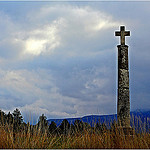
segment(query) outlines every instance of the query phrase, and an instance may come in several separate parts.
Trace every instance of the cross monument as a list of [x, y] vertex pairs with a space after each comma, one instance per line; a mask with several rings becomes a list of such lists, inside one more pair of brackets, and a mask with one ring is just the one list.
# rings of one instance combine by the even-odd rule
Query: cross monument
[[115, 34], [115, 36], [120, 36], [120, 45], [116, 46], [118, 47], [118, 91], [117, 108], [117, 117], [118, 123], [121, 128], [123, 128], [124, 133], [127, 134], [132, 134], [132, 129], [130, 126], [130, 104], [129, 87], [129, 73], [128, 56], [128, 47], [129, 46], [125, 45], [125, 36], [130, 36], [130, 31], [125, 31], [125, 26], [120, 26], [120, 31], [116, 31]]

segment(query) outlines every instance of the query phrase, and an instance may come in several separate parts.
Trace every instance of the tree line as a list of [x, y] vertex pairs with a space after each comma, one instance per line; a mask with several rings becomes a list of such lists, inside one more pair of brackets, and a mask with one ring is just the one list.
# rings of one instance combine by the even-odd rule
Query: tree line
[[[8, 114], [7, 114], [0, 110], [0, 125], [6, 125], [12, 128], [15, 134], [15, 132], [18, 132], [24, 130], [24, 131], [33, 133], [36, 129], [37, 132], [37, 130], [42, 133], [45, 133], [51, 135], [58, 135], [62, 134], [64, 135], [73, 134], [85, 132], [85, 130], [92, 132], [102, 133], [109, 129], [107, 127], [104, 123], [102, 125], [99, 121], [99, 123], [96, 123], [94, 127], [90, 126], [91, 125], [87, 123], [80, 120], [75, 120], [74, 123], [72, 123], [70, 124], [67, 119], [64, 119], [60, 125], [58, 127], [54, 121], [53, 121], [49, 124], [47, 120], [47, 117], [43, 114], [39, 117], [38, 122], [36, 125], [30, 125], [30, 123], [25, 123], [21, 114], [20, 110], [16, 108], [11, 115], [10, 111]], [[114, 127], [114, 124], [113, 125]]]

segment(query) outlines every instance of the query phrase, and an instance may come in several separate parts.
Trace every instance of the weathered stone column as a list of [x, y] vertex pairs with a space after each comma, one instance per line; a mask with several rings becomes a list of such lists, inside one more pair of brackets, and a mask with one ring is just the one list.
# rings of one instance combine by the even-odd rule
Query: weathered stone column
[[117, 108], [117, 117], [118, 123], [121, 128], [123, 128], [124, 133], [127, 134], [132, 134], [132, 128], [130, 126], [130, 104], [129, 87], [129, 74], [128, 57], [128, 47], [129, 46], [125, 45], [125, 36], [130, 36], [130, 31], [125, 31], [125, 27], [123, 26], [121, 26], [119, 32], [115, 32], [116, 37], [117, 36], [120, 36], [121, 38], [120, 43], [122, 44], [117, 46], [118, 48], [118, 91]]
[[130, 127], [130, 104], [129, 87], [129, 77], [128, 60], [128, 46], [126, 45], [118, 45], [118, 96], [117, 113], [117, 118], [119, 122], [120, 122], [122, 127]]

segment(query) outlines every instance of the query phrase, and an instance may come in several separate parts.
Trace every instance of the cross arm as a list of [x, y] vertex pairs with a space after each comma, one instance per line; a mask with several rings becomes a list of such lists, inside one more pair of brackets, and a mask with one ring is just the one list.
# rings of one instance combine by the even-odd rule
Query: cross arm
[[125, 31], [125, 36], [130, 36], [130, 31]]
[[117, 31], [115, 32], [115, 36], [121, 36], [121, 33]]

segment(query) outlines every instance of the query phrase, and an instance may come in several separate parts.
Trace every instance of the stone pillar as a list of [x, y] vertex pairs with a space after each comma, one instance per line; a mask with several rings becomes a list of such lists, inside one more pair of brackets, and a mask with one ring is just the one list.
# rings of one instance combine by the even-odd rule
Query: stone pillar
[[130, 127], [130, 104], [129, 87], [129, 75], [128, 58], [128, 46], [126, 45], [120, 45], [116, 46], [118, 47], [118, 95], [117, 112], [117, 117], [118, 121], [122, 127]]
[[120, 45], [116, 46], [118, 47], [118, 92], [117, 109], [117, 118], [119, 126], [119, 128], [122, 128], [126, 136], [128, 134], [132, 135], [133, 134], [133, 130], [130, 126], [130, 104], [129, 87], [129, 74], [128, 57], [128, 47], [129, 46], [125, 45], [125, 36], [130, 36], [130, 31], [125, 31], [125, 26], [120, 26], [120, 31], [116, 31], [115, 34], [115, 36], [120, 36]]

